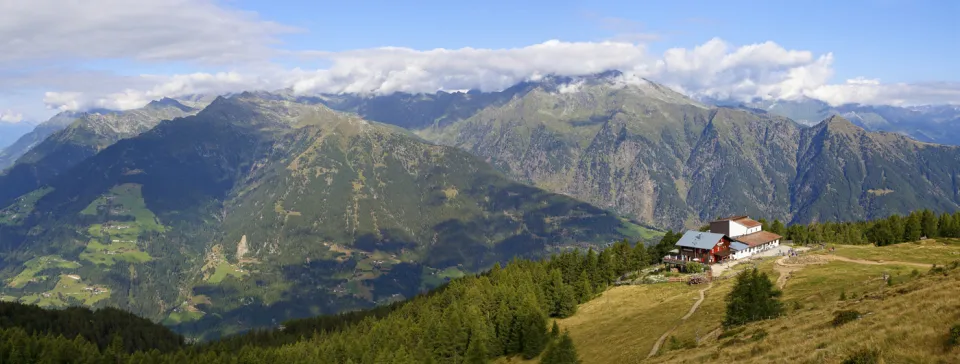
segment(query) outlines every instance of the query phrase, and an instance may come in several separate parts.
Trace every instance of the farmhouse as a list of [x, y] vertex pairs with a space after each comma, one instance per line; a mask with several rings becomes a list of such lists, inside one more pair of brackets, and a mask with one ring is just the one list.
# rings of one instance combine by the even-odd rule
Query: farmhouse
[[727, 257], [730, 253], [730, 245], [733, 240], [724, 234], [709, 232], [687, 231], [676, 244], [677, 248], [677, 253], [664, 258], [664, 263], [682, 265], [688, 262], [697, 262], [709, 264], [721, 261]]
[[709, 222], [710, 232], [687, 231], [676, 244], [677, 248], [662, 260], [667, 264], [682, 265], [692, 261], [710, 264], [732, 259], [741, 259], [779, 246], [781, 236], [768, 231], [763, 231], [761, 223], [746, 216], [734, 216]]

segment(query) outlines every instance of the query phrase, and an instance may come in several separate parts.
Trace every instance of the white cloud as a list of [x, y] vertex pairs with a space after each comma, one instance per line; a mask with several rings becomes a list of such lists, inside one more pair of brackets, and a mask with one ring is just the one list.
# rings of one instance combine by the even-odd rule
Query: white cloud
[[571, 83], [568, 83], [560, 85], [557, 90], [561, 94], [565, 94], [574, 93], [578, 92], [583, 84], [583, 82], [575, 82]]
[[272, 54], [272, 45], [277, 42], [277, 35], [296, 30], [290, 27], [262, 20], [254, 13], [235, 10], [221, 6], [212, 0], [86, 0], [82, 1], [60, 0], [43, 0], [23, 1], [13, 0], [0, 3], [0, 63], [71, 58], [105, 59], [129, 59], [153, 61], [169, 61], [173, 60], [202, 61], [215, 63], [242, 60], [257, 60]]
[[834, 105], [847, 103], [876, 104], [902, 106], [933, 104], [949, 104], [960, 105], [960, 83], [924, 83], [912, 84], [900, 83], [884, 84], [874, 80], [853, 79], [848, 81], [844, 84], [832, 85], [822, 85], [810, 91], [808, 96], [823, 100]]
[[16, 113], [10, 110], [6, 110], [4, 111], [0, 111], [0, 122], [11, 123], [18, 123], [23, 121], [23, 115], [19, 113]]
[[[840, 85], [831, 85], [833, 55], [786, 49], [773, 42], [768, 42], [735, 47], [716, 37], [692, 49], [677, 48], [668, 50], [659, 56], [649, 55], [642, 44], [622, 42], [565, 42], [554, 40], [521, 48], [499, 49], [480, 49], [474, 48], [419, 50], [391, 47], [335, 52], [304, 52], [304, 56], [324, 59], [330, 66], [323, 69], [282, 69], [268, 67], [252, 72], [197, 73], [171, 76], [140, 76], [136, 82], [142, 86], [104, 92], [90, 92], [80, 89], [48, 92], [44, 100], [50, 107], [67, 110], [95, 107], [125, 109], [139, 107], [153, 99], [200, 93], [221, 93], [248, 90], [273, 90], [290, 87], [297, 93], [351, 93], [434, 92], [438, 90], [480, 89], [485, 91], [500, 90], [525, 80], [536, 80], [548, 74], [584, 75], [617, 68], [633, 79], [648, 78], [690, 95], [740, 99], [791, 99], [813, 97], [835, 104], [851, 102], [878, 104], [960, 103], [960, 86], [953, 84], [884, 84], [878, 80], [859, 78]], [[568, 85], [563, 91], [572, 91], [575, 85]]]
[[131, 88], [120, 91], [103, 94], [75, 92], [46, 92], [43, 99], [44, 103], [50, 108], [62, 111], [73, 111], [94, 108], [101, 108], [119, 110], [133, 109], [141, 107], [153, 100], [165, 97], [174, 97], [199, 94], [221, 94], [238, 91], [251, 90], [273, 90], [284, 87], [290, 83], [283, 75], [276, 75], [269, 77], [262, 75], [241, 74], [236, 72], [222, 72], [217, 74], [203, 73], [198, 73], [170, 76], [144, 75], [140, 78], [151, 81], [154, 86], [144, 89], [137, 89]]

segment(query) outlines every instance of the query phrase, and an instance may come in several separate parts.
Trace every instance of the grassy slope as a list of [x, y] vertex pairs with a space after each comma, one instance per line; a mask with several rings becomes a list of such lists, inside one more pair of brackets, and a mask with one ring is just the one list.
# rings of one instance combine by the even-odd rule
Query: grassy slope
[[[887, 362], [949, 362], [960, 356], [960, 348], [946, 353], [942, 345], [949, 327], [960, 321], [960, 270], [947, 275], [926, 275], [927, 269], [894, 264], [874, 265], [840, 261], [833, 261], [822, 265], [809, 265], [793, 273], [784, 288], [783, 300], [787, 307], [787, 316], [748, 325], [742, 333], [718, 341], [717, 335], [725, 310], [724, 296], [731, 290], [733, 280], [717, 280], [696, 313], [678, 327], [671, 335], [683, 340], [702, 338], [698, 348], [669, 350], [667, 343], [653, 359], [646, 357], [657, 338], [678, 322], [695, 300], [697, 288], [682, 284], [668, 284], [616, 287], [581, 307], [573, 317], [559, 321], [561, 327], [570, 332], [585, 363], [684, 362], [839, 362], [857, 349], [880, 347]], [[839, 246], [835, 254], [850, 258], [922, 263], [943, 262], [960, 259], [960, 244], [927, 241], [923, 244], [904, 244], [885, 247]], [[834, 311], [841, 310], [859, 310], [864, 315], [862, 319], [837, 328], [828, 325]], [[759, 263], [758, 268], [777, 278], [773, 257]], [[766, 338], [750, 342], [750, 335], [761, 328], [769, 334]], [[887, 286], [879, 277], [885, 272], [893, 276], [893, 286]], [[920, 276], [912, 276], [913, 269], [919, 270]], [[840, 301], [841, 291], [848, 299]], [[733, 270], [747, 268], [743, 264]], [[515, 359], [501, 362], [521, 362]]]

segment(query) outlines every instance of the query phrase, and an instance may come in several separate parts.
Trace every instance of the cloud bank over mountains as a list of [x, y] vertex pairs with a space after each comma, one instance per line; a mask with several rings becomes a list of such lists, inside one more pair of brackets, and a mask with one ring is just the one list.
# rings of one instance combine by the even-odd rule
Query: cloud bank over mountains
[[[626, 41], [570, 42], [552, 40], [523, 47], [503, 49], [462, 48], [421, 50], [389, 47], [332, 52], [284, 50], [282, 35], [303, 30], [261, 19], [257, 14], [230, 9], [213, 0], [147, 0], [135, 2], [96, 0], [81, 2], [45, 0], [38, 3], [14, 2], [0, 7], [0, 39], [9, 39], [0, 58], [0, 65], [14, 72], [0, 72], [0, 90], [16, 88], [33, 89], [46, 107], [59, 110], [81, 110], [91, 108], [127, 109], [140, 107], [154, 99], [187, 95], [290, 88], [299, 93], [357, 93], [428, 92], [469, 89], [493, 91], [550, 74], [576, 76], [616, 69], [630, 76], [649, 78], [689, 95], [746, 100], [754, 98], [776, 99], [817, 98], [832, 104], [853, 103], [898, 105], [960, 103], [960, 83], [893, 84], [862, 78], [831, 85], [834, 55], [785, 48], [772, 41], [737, 46], [715, 37], [694, 48], [676, 48], [652, 55], [643, 44]], [[174, 71], [135, 75], [78, 68], [76, 64], [95, 64], [118, 59], [148, 68], [171, 64]], [[0, 109], [9, 108], [12, 97], [0, 91]], [[295, 66], [322, 63], [323, 67]]]

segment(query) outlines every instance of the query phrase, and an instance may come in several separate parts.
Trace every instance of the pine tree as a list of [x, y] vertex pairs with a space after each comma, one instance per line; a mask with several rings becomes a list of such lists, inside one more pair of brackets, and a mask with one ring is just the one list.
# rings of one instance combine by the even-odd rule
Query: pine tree
[[578, 302], [582, 303], [588, 301], [593, 295], [593, 289], [592, 284], [586, 271], [581, 271], [581, 274], [576, 286], [576, 291]]
[[584, 259], [585, 270], [590, 278], [591, 283], [593, 287], [599, 287], [596, 283], [600, 281], [598, 266], [598, 258], [596, 253], [591, 247], [587, 253]]
[[595, 283], [595, 287], [606, 287], [615, 277], [615, 273], [611, 256], [611, 252], [609, 249], [605, 249], [598, 255], [598, 279]]
[[905, 233], [906, 228], [905, 227], [907, 219], [903, 218], [898, 215], [894, 214], [889, 217], [888, 220], [889, 227], [892, 233], [892, 238], [889, 244], [895, 244], [900, 243], [904, 241]]
[[578, 297], [574, 287], [567, 285], [562, 285], [559, 299], [556, 308], [556, 316], [563, 318], [570, 317], [576, 312], [578, 303], [579, 303]]
[[778, 300], [782, 292], [776, 289], [773, 283], [765, 273], [761, 273], [755, 268], [738, 274], [733, 290], [727, 296], [728, 303], [724, 325], [728, 327], [740, 325], [750, 322], [777, 317], [783, 312], [783, 304]]
[[580, 360], [573, 342], [567, 333], [565, 331], [557, 342], [550, 345], [550, 346], [542, 357], [540, 363], [543, 364], [580, 364], [582, 360]]
[[951, 215], [947, 213], [944, 213], [939, 216], [938, 227], [939, 228], [938, 235], [940, 237], [954, 237], [954, 221]]
[[471, 339], [467, 349], [465, 363], [470, 364], [484, 364], [488, 362], [488, 357], [487, 352], [482, 335], [474, 335]]
[[908, 216], [904, 229], [903, 240], [909, 242], [918, 241], [922, 235], [923, 229], [921, 223], [921, 219], [918, 213], [914, 213]]
[[638, 270], [642, 269], [647, 266], [650, 259], [648, 250], [646, 245], [642, 242], [637, 242], [634, 247], [632, 253], [632, 259], [634, 266], [632, 270]]
[[553, 323], [551, 331], [551, 336], [555, 338], [559, 336], [560, 332], [560, 329], [558, 324], [556, 320], [554, 320]]
[[546, 320], [543, 316], [535, 313], [529, 313], [524, 318], [525, 323], [523, 327], [521, 336], [522, 342], [522, 354], [523, 358], [528, 360], [534, 358], [542, 352], [547, 341]]
[[560, 307], [563, 305], [565, 285], [562, 278], [560, 269], [551, 269], [549, 279], [544, 288], [544, 295], [549, 305], [549, 316], [560, 316]]
[[783, 224], [779, 219], [775, 219], [771, 225], [770, 230], [770, 231], [779, 235], [783, 235], [787, 232], [785, 232], [785, 228]]
[[932, 211], [926, 209], [921, 212], [921, 216], [922, 236], [929, 238], [934, 238], [938, 236], [938, 221], [936, 217]]
[[952, 215], [953, 221], [952, 225], [954, 229], [953, 230], [953, 234], [949, 237], [951, 237], [955, 238], [960, 237], [960, 211], [959, 211], [957, 212], [956, 212]]

